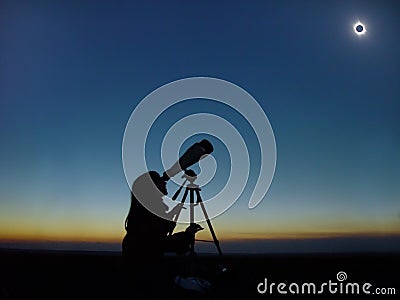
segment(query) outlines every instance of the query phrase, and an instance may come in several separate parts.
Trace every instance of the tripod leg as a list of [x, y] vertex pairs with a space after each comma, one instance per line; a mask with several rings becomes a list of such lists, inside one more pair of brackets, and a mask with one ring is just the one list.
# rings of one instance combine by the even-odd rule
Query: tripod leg
[[[190, 224], [191, 226], [194, 225], [194, 189], [192, 188], [190, 188]], [[190, 253], [193, 257], [194, 255], [194, 239], [191, 243], [191, 249]]]
[[191, 225], [194, 224], [194, 189], [192, 188], [190, 188], [190, 223]]
[[221, 258], [223, 254], [220, 247], [219, 242], [217, 238], [210, 220], [209, 219], [208, 215], [201, 197], [200, 194], [199, 189], [196, 189], [197, 201], [198, 204], [199, 202], [202, 209], [204, 215], [212, 236], [215, 244], [219, 254]]
[[[196, 254], [195, 253], [195, 239], [193, 238], [192, 242], [191, 240], [190, 251], [190, 256], [191, 260], [190, 265], [190, 270], [191, 276], [194, 276], [195, 274], [195, 265], [196, 267], [195, 258]], [[194, 189], [192, 188], [190, 188], [190, 225], [194, 225]]]
[[183, 207], [187, 197], [188, 191], [188, 189], [186, 188], [181, 201], [179, 205], [179, 209], [177, 213], [173, 219], [174, 222], [178, 222], [176, 221], [178, 220]]
[[185, 179], [185, 180], [181, 185], [177, 191], [175, 193], [172, 198], [172, 200], [173, 200], [175, 201], [179, 195], [179, 194], [186, 183], [187, 181], [187, 179]]

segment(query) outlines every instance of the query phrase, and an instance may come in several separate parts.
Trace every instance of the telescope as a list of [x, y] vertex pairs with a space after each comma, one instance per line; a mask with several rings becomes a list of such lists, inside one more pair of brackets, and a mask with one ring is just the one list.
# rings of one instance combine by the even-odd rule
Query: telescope
[[211, 143], [208, 140], [204, 139], [203, 140], [192, 145], [178, 160], [172, 167], [164, 172], [162, 178], [164, 181], [168, 181], [171, 178], [180, 172], [185, 170], [192, 165], [198, 162], [209, 154], [213, 152], [214, 149]]

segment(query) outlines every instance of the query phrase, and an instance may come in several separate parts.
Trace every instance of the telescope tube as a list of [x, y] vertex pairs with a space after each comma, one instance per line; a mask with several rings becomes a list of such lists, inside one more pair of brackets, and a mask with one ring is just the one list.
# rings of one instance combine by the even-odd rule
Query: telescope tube
[[192, 145], [178, 160], [172, 167], [164, 172], [162, 178], [165, 182], [180, 172], [185, 170], [192, 165], [196, 163], [202, 159], [209, 154], [212, 153], [214, 149], [211, 143], [208, 140], [204, 139], [203, 140]]

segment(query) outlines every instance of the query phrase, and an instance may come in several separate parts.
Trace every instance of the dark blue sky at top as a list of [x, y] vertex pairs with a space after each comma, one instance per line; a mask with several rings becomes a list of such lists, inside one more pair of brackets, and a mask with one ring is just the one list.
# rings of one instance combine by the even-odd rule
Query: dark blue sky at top
[[[13, 212], [21, 207], [42, 207], [60, 194], [66, 194], [71, 202], [59, 201], [60, 210], [69, 208], [72, 213], [83, 197], [90, 195], [96, 199], [93, 209], [116, 210], [115, 218], [122, 212], [122, 220], [129, 205], [121, 162], [121, 142], [126, 123], [136, 104], [154, 89], [174, 80], [195, 76], [207, 76], [225, 79], [242, 87], [258, 100], [268, 116], [275, 133], [278, 158], [276, 173], [269, 197], [291, 198], [296, 195], [303, 195], [300, 211], [311, 218], [333, 199], [351, 210], [353, 203], [369, 207], [363, 212], [367, 216], [376, 214], [384, 222], [385, 216], [398, 217], [399, 207], [400, 91], [400, 5], [395, 1], [179, 1], [151, 3], [141, 2], [105, 2], [51, 1], [38, 3], [26, 1], [1, 1], [0, 11], [0, 180], [2, 208]], [[354, 34], [353, 25], [358, 19], [365, 23], [368, 35], [359, 37]], [[295, 204], [295, 199], [271, 204], [271, 208]], [[181, 110], [173, 113], [176, 119], [182, 114]], [[214, 108], [222, 114], [225, 110], [219, 106]], [[262, 204], [260, 210], [267, 210], [267, 204]]]

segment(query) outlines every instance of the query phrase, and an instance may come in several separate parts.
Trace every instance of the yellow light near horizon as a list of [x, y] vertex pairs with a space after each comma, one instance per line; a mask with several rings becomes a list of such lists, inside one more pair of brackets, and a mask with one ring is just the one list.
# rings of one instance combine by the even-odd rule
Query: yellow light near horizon
[[[302, 239], [332, 237], [355, 236], [400, 235], [399, 220], [397, 215], [385, 219], [379, 218], [367, 218], [363, 216], [357, 217], [353, 215], [343, 216], [339, 219], [335, 216], [330, 217], [329, 215], [315, 216], [309, 221], [306, 216], [287, 219], [275, 217], [271, 214], [267, 218], [248, 221], [251, 213], [242, 217], [234, 215], [229, 218], [216, 218], [211, 221], [219, 241], [238, 240], [291, 239]], [[31, 214], [20, 214], [17, 222], [15, 215], [7, 214], [0, 211], [0, 241], [12, 240], [17, 241], [91, 242], [105, 242], [120, 243], [125, 233], [122, 220], [114, 218], [108, 219], [103, 216], [92, 215], [89, 217], [83, 218], [76, 216], [65, 218], [47, 216], [40, 219], [36, 216]], [[199, 224], [206, 228], [197, 235], [197, 239], [213, 240], [206, 222]], [[175, 232], [185, 230], [188, 224], [180, 224], [176, 227]]]

